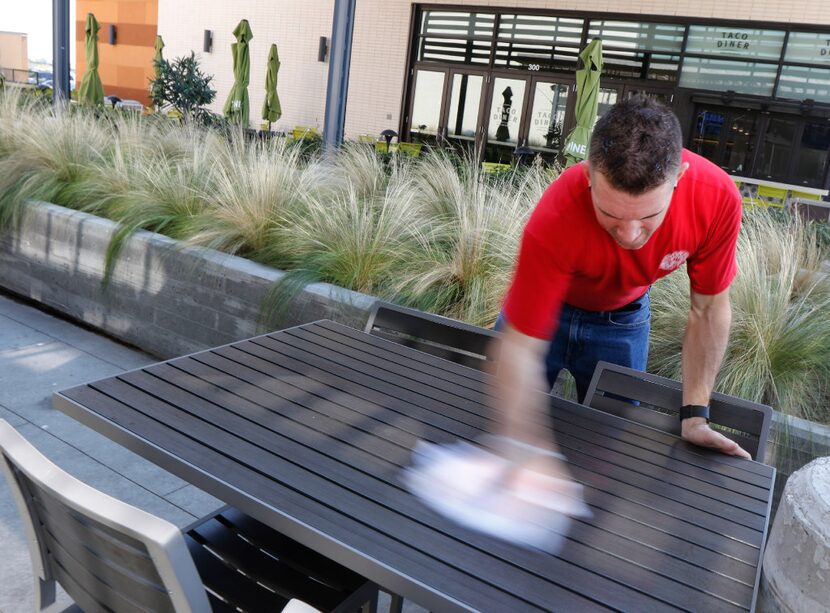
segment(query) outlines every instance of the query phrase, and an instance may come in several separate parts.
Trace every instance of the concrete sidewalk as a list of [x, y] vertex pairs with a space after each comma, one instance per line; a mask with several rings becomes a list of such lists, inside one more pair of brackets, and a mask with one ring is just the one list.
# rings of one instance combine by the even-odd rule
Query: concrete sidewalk
[[[0, 417], [13, 425], [44, 454], [74, 476], [111, 495], [164, 518], [181, 527], [222, 505], [219, 501], [52, 408], [51, 395], [55, 391], [138, 367], [158, 360], [150, 356], [40, 311], [7, 295], [0, 294]], [[34, 606], [34, 584], [31, 564], [20, 519], [4, 478], [0, 478], [0, 613], [32, 612]], [[61, 594], [61, 603], [70, 604], [66, 596]]]

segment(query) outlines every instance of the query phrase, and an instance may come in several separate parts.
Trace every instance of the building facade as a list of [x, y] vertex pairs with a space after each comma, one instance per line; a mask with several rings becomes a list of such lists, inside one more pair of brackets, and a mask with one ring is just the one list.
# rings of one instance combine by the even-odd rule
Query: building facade
[[232, 43], [236, 42], [232, 31], [242, 19], [248, 19], [253, 36], [249, 44], [250, 64], [249, 94], [252, 126], [259, 125], [265, 93], [264, 89], [268, 54], [272, 44], [277, 44], [281, 65], [278, 76], [278, 90], [283, 111], [283, 117], [274, 124], [275, 129], [289, 130], [298, 125], [315, 128], [322, 132], [329, 63], [318, 61], [319, 38], [331, 36], [334, 0], [272, 1], [242, 0], [234, 2], [223, 0], [177, 1], [159, 0], [159, 31], [165, 42], [165, 57], [170, 58], [188, 55], [192, 50], [197, 53], [202, 70], [213, 77], [212, 86], [218, 93], [210, 109], [220, 114], [233, 84]]
[[[357, 0], [350, 68], [345, 137], [349, 138], [393, 128], [406, 140], [470, 150], [491, 161], [508, 161], [518, 146], [527, 146], [548, 159], [554, 158], [573, 123], [575, 73], [578, 53], [594, 37], [604, 41], [599, 113], [619, 99], [637, 92], [656, 97], [671, 106], [680, 118], [686, 145], [736, 175], [816, 189], [828, 189], [828, 150], [830, 146], [830, 3], [814, 0], [795, 3], [769, 0], [681, 0], [670, 5], [656, 0], [622, 0], [612, 4], [595, 0], [461, 0], [451, 3], [428, 0]], [[159, 30], [174, 55], [197, 50], [219, 93], [213, 110], [220, 110], [232, 83], [231, 56], [232, 31], [239, 19], [248, 18], [252, 29], [250, 94], [254, 118], [262, 102], [267, 51], [273, 41], [279, 45], [281, 61], [279, 88], [284, 114], [277, 128], [289, 129], [297, 125], [322, 128], [328, 64], [318, 61], [318, 38], [330, 35], [334, 0], [225, 2], [214, 0], [196, 3], [160, 0]], [[205, 29], [213, 33], [213, 47], [208, 53], [202, 50]]]
[[75, 29], [76, 47], [76, 83], [80, 83], [86, 68], [85, 49], [85, 21], [88, 13], [93, 13], [101, 26], [98, 34], [99, 72], [103, 85], [105, 95], [115, 95], [122, 99], [138, 100], [144, 105], [149, 105], [148, 84], [154, 73], [152, 64], [158, 17], [158, 0], [77, 0]]
[[12, 81], [18, 80], [26, 82], [28, 76], [29, 63], [28, 60], [28, 41], [27, 34], [14, 32], [4, 32], [0, 31], [0, 67], [6, 79]]

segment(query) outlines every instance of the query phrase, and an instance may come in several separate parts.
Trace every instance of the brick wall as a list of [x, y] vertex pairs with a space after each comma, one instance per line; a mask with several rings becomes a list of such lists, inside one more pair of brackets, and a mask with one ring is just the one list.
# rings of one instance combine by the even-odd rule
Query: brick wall
[[[105, 95], [115, 95], [123, 99], [133, 99], [149, 105], [148, 82], [154, 75], [152, 60], [155, 52], [153, 47], [157, 31], [158, 0], [77, 0], [75, 31], [76, 43], [76, 86], [80, 86], [86, 68], [85, 47], [85, 26], [87, 14], [93, 13], [101, 26], [98, 35], [99, 71]], [[109, 44], [108, 27], [112, 24], [116, 26], [116, 41], [114, 45]]]
[[[304, 0], [300, 2], [285, 0], [205, 0], [198, 2], [177, 2], [162, 0], [159, 7], [159, 30], [165, 41], [165, 55], [170, 58], [196, 52], [203, 70], [214, 77], [213, 86], [218, 93], [210, 109], [220, 113], [233, 83], [231, 44], [236, 41], [232, 33], [241, 19], [248, 19], [253, 35], [250, 45], [251, 70], [249, 90], [252, 126], [259, 127], [263, 102], [267, 57], [272, 43], [277, 43], [281, 64], [278, 80], [278, 89], [283, 111], [283, 117], [275, 124], [275, 128], [289, 130], [298, 125], [316, 127], [322, 132], [329, 63], [317, 61], [319, 36], [331, 37], [334, 0]], [[213, 31], [212, 52], [202, 52], [204, 29]]]

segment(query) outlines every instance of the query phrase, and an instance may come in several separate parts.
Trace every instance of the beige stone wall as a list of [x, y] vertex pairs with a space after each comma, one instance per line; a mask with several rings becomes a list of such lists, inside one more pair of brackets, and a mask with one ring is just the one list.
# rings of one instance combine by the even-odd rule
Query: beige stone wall
[[[233, 41], [232, 31], [240, 19], [247, 18], [255, 35], [251, 45], [251, 84], [249, 88], [252, 123], [258, 124], [264, 92], [265, 64], [270, 43], [277, 42], [282, 63], [278, 88], [284, 113], [276, 128], [289, 130], [299, 124], [323, 129], [326, 88], [329, 64], [316, 61], [319, 36], [330, 37], [334, 0], [236, 0], [204, 0], [197, 2], [159, 0], [159, 30], [166, 42], [165, 54], [168, 58], [195, 51], [200, 55], [204, 71], [215, 76], [214, 85], [218, 92], [213, 109], [220, 112], [232, 84], [230, 45]], [[410, 22], [414, 3], [410, 0], [357, 0], [345, 136], [352, 138], [360, 134], [379, 134], [382, 129], [399, 127]], [[628, 13], [632, 15], [670, 16], [768, 21], [786, 23], [830, 24], [830, 3], [825, 0], [732, 0], [728, 2], [721, 0], [617, 0], [457, 0], [453, 5], [506, 8]], [[204, 29], [214, 32], [213, 52], [201, 52]], [[423, 0], [421, 4], [451, 4], [445, 0]]]
[[[28, 70], [28, 42], [27, 35], [23, 33], [7, 32], [0, 32], [0, 67], [9, 69], [22, 70]], [[8, 77], [12, 76], [9, 73]]]
[[[165, 56], [169, 59], [196, 51], [203, 71], [214, 76], [213, 86], [218, 92], [211, 109], [220, 113], [233, 83], [231, 45], [235, 40], [232, 32], [241, 19], [248, 19], [253, 35], [250, 45], [251, 71], [249, 90], [252, 126], [259, 127], [263, 102], [267, 58], [271, 43], [277, 43], [281, 64], [278, 80], [278, 89], [284, 116], [274, 125], [278, 129], [290, 130], [297, 125], [316, 127], [322, 133], [329, 63], [317, 62], [319, 36], [330, 37], [334, 4], [333, 0], [303, 0], [299, 2], [288, 0], [201, 0], [197, 2], [159, 0], [158, 28], [165, 41]], [[210, 53], [203, 52], [203, 34], [206, 29], [213, 31], [213, 47]]]

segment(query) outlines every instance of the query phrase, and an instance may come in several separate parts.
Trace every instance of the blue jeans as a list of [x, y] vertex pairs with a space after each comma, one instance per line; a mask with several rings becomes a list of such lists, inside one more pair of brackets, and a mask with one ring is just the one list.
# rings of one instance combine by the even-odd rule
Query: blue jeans
[[[616, 310], [599, 312], [589, 311], [564, 304], [559, 319], [559, 325], [546, 357], [546, 373], [549, 384], [552, 388], [561, 369], [566, 368], [575, 379], [579, 403], [583, 402], [598, 361], [605, 361], [643, 371], [647, 366], [651, 310], [648, 291], [643, 296]], [[501, 315], [496, 323], [496, 329], [501, 328], [502, 320]]]

